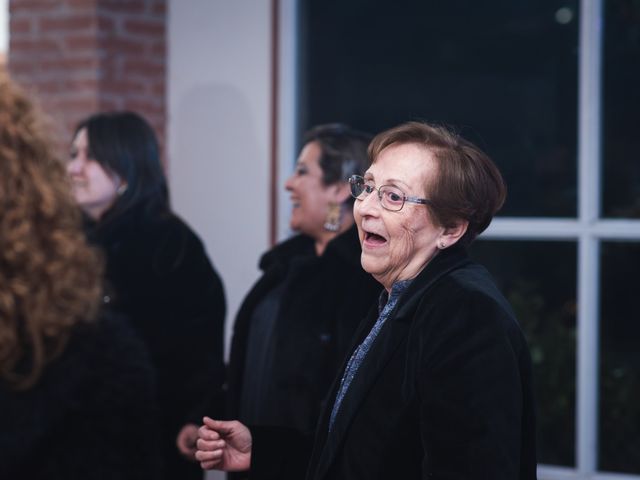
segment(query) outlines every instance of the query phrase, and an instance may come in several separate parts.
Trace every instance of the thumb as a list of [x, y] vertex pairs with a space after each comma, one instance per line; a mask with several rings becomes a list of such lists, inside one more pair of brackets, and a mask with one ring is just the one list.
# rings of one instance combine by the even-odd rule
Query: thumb
[[208, 427], [216, 431], [221, 435], [227, 435], [232, 432], [233, 428], [233, 421], [225, 421], [215, 420], [205, 416], [203, 419], [204, 424]]

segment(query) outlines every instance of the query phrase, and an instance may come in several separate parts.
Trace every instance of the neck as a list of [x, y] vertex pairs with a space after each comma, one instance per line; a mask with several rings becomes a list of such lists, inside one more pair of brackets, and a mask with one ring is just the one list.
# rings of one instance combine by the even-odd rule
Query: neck
[[353, 224], [354, 220], [352, 215], [345, 215], [342, 221], [339, 229], [335, 232], [331, 232], [323, 229], [315, 239], [315, 248], [317, 256], [321, 256], [324, 252], [329, 242], [342, 233], [349, 229]]

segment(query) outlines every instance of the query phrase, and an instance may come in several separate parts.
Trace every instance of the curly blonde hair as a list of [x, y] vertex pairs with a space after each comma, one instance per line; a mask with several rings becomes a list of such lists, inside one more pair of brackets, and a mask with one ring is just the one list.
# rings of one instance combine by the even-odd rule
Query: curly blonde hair
[[6, 73], [0, 70], [0, 380], [17, 389], [27, 389], [36, 383], [47, 364], [63, 351], [73, 328], [77, 323], [94, 321], [100, 301], [103, 268], [100, 254], [87, 244], [81, 226], [81, 215], [72, 197], [64, 165], [55, 155], [45, 134], [40, 114], [24, 93], [13, 84]]

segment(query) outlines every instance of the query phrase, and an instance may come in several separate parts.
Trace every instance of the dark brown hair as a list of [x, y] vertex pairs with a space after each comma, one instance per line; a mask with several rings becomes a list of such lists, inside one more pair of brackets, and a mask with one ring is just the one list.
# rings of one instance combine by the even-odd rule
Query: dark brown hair
[[494, 215], [503, 205], [506, 195], [506, 187], [498, 169], [491, 159], [476, 146], [447, 127], [421, 122], [408, 122], [378, 134], [369, 145], [369, 156], [373, 164], [381, 152], [392, 145], [413, 144], [421, 146], [432, 153], [437, 164], [438, 174], [429, 185], [425, 185], [425, 191], [430, 202], [429, 207], [433, 221], [442, 227], [454, 227], [460, 220], [468, 221], [467, 231], [460, 241], [464, 245], [468, 245], [483, 231], [488, 227]]
[[63, 350], [76, 324], [93, 320], [100, 301], [102, 266], [98, 253], [88, 246], [81, 228], [81, 216], [72, 196], [63, 164], [54, 155], [39, 116], [29, 99], [13, 85], [6, 73], [0, 70], [0, 381], [18, 389], [26, 389], [36, 382], [49, 362]]
[[317, 125], [306, 132], [303, 137], [304, 145], [315, 140], [321, 148], [322, 154], [319, 160], [319, 164], [323, 172], [323, 184], [330, 185], [339, 182], [347, 182], [351, 175], [362, 175], [368, 164], [367, 147], [372, 138], [370, 134], [354, 129], [344, 124], [338, 123]]
[[89, 149], [93, 159], [101, 165], [106, 171], [115, 173], [126, 183], [127, 187], [123, 194], [119, 195], [115, 202], [100, 220], [102, 224], [115, 220], [122, 214], [135, 206], [142, 205], [151, 208], [169, 209], [169, 196], [166, 180], [160, 159], [159, 146], [153, 129], [146, 119], [134, 112], [121, 111], [119, 112], [106, 112], [94, 114], [80, 122], [75, 129], [74, 139], [80, 130], [86, 129]]

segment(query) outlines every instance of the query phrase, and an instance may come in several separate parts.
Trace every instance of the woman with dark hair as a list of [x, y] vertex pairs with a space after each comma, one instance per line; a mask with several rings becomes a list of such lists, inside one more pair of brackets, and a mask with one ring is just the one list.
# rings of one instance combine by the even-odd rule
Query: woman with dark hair
[[93, 479], [152, 480], [157, 479], [159, 459], [154, 442], [156, 423], [151, 413], [155, 408], [154, 372], [146, 349], [124, 319], [101, 310], [103, 266], [99, 252], [87, 244], [81, 225], [81, 217], [70, 191], [63, 163], [55, 158], [33, 105], [0, 70], [0, 478], [39, 480]]
[[78, 125], [71, 147], [71, 157], [67, 167], [76, 201], [86, 215], [89, 240], [103, 249], [106, 259], [106, 287], [104, 299], [111, 309], [125, 314], [149, 349], [157, 373], [159, 394], [161, 438], [166, 480], [202, 478], [202, 473], [195, 464], [184, 459], [176, 449], [176, 438], [180, 428], [197, 411], [203, 398], [217, 397], [224, 381], [223, 352], [223, 329], [225, 302], [222, 284], [207, 256], [203, 244], [193, 231], [170, 210], [166, 180], [160, 163], [158, 144], [152, 129], [142, 117], [130, 112], [93, 115]]
[[451, 479], [532, 480], [536, 478], [535, 422], [529, 351], [512, 310], [485, 269], [468, 258], [465, 248], [486, 228], [505, 200], [506, 190], [500, 172], [485, 153], [455, 133], [438, 125], [410, 122], [378, 134], [369, 146], [371, 163], [364, 174], [350, 177], [351, 193], [355, 199], [354, 214], [362, 249], [361, 266], [385, 288], [378, 307], [359, 326], [348, 356], [332, 386], [312, 443], [292, 430], [248, 427], [241, 422], [204, 419], [196, 455], [204, 467], [233, 471], [250, 469], [252, 479], [301, 479], [316, 480]]
[[303, 431], [313, 431], [322, 408], [330, 383], [343, 358], [359, 320], [365, 316], [381, 289], [362, 269], [359, 260], [361, 252], [351, 210], [352, 203], [347, 180], [350, 175], [362, 173], [367, 160], [366, 149], [370, 136], [341, 124], [329, 124], [314, 127], [306, 133], [294, 173], [284, 184], [290, 194], [293, 207], [289, 223], [292, 230], [299, 234], [275, 246], [260, 259], [260, 267], [264, 273], [245, 298], [236, 318], [230, 356], [228, 414], [233, 418], [239, 417], [251, 424], [293, 427]]
[[[290, 193], [293, 206], [289, 226], [299, 234], [282, 242], [263, 255], [259, 264], [264, 274], [246, 296], [236, 318], [229, 365], [228, 417], [242, 419], [249, 424], [291, 427], [304, 431], [313, 431], [324, 403], [327, 391], [349, 345], [358, 322], [364, 317], [381, 289], [360, 267], [360, 250], [351, 207], [353, 200], [349, 192], [348, 176], [363, 173], [367, 160], [366, 149], [371, 136], [340, 124], [316, 126], [306, 133], [294, 172], [284, 185]], [[197, 427], [191, 424], [190, 428], [197, 439]]]

